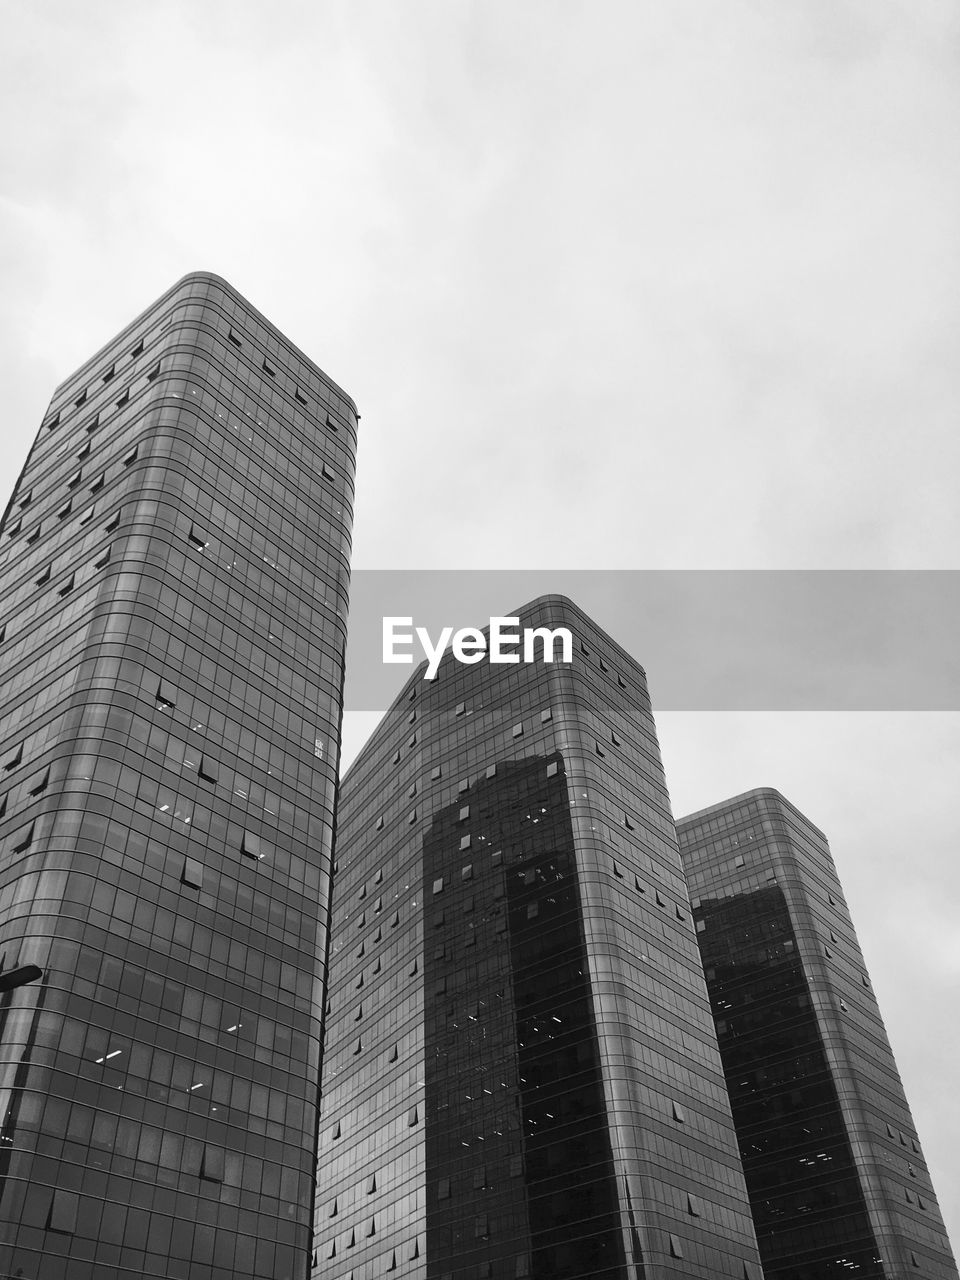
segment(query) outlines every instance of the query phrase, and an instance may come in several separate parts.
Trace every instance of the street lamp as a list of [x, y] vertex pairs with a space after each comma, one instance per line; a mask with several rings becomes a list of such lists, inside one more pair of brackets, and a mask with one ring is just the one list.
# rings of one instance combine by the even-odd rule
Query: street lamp
[[0, 972], [0, 993], [5, 993], [15, 988], [36, 980], [42, 976], [42, 970], [35, 965], [27, 965], [5, 972]]

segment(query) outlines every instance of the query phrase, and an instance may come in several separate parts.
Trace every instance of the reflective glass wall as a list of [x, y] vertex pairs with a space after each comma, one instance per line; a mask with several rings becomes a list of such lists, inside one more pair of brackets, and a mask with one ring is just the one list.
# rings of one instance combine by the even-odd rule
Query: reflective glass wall
[[847, 1276], [896, 1278], [913, 1275], [956, 1280], [956, 1269], [918, 1139], [826, 839], [818, 829], [776, 791], [764, 789], [739, 796], [679, 821], [678, 828], [700, 945], [766, 1280], [835, 1280]]
[[354, 404], [223, 280], [197, 274], [184, 279], [58, 389], [2, 522], [0, 693], [0, 978], [33, 965], [39, 976], [0, 992], [0, 1273], [48, 1280], [158, 1276], [198, 1280], [300, 1280], [309, 1258], [328, 888], [340, 719], [356, 430]]
[[470, 1280], [480, 1277], [710, 1277], [759, 1280], [758, 1257], [643, 673], [636, 662], [565, 598], [546, 596], [517, 612], [522, 627], [568, 627], [575, 637], [571, 664], [467, 665], [445, 658], [434, 683], [415, 672], [341, 785], [321, 1127], [315, 1278], [366, 1280], [389, 1274]]

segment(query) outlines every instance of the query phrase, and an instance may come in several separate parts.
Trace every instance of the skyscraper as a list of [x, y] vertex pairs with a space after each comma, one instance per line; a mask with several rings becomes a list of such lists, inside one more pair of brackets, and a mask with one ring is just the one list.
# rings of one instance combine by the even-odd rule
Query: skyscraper
[[914, 1126], [825, 836], [777, 791], [760, 788], [691, 815], [678, 823], [681, 848], [766, 1280], [830, 1280], [842, 1276], [899, 1280], [912, 1276], [956, 1280], [958, 1275]]
[[448, 653], [433, 683], [415, 671], [341, 785], [319, 1156], [315, 1275], [330, 1280], [397, 1274], [449, 1280], [559, 1278], [759, 1277], [758, 1257], [644, 678], [637, 663], [566, 599], [547, 595], [517, 612], [522, 628], [568, 628], [574, 637], [572, 662], [463, 665]]
[[301, 1279], [309, 1256], [322, 987], [341, 700], [357, 416], [352, 401], [225, 282], [201, 273], [182, 280], [58, 388], [2, 521], [0, 761], [0, 1273], [46, 1280], [132, 1280], [137, 1277]]

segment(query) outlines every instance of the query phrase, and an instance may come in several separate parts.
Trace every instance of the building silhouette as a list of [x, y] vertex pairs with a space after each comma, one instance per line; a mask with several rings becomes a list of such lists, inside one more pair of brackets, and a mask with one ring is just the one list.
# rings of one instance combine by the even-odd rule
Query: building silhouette
[[839, 1277], [956, 1280], [958, 1275], [914, 1126], [825, 836], [776, 790], [762, 789], [740, 795], [678, 821], [681, 850], [766, 1280], [834, 1280]]
[[53, 1280], [164, 1278], [299, 1280], [306, 1272], [311, 1228], [322, 990], [341, 702], [356, 426], [354, 403], [224, 281], [202, 273], [184, 278], [57, 389], [0, 528], [0, 1274]]
[[463, 665], [447, 654], [433, 683], [416, 670], [342, 783], [337, 830], [313, 1275], [333, 1280], [397, 1274], [441, 1280], [589, 1277], [646, 1280], [672, 1276], [758, 1280], [758, 1255], [644, 678], [639, 665], [566, 599], [547, 595], [517, 612], [522, 626], [571, 629], [573, 662]]

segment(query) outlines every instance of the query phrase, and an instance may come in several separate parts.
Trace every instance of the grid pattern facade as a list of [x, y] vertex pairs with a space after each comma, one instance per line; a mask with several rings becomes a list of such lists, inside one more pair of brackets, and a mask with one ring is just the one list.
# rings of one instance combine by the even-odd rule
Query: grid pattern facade
[[225, 283], [214, 276], [187, 276], [57, 390], [2, 522], [0, 774], [0, 976], [33, 965], [40, 976], [0, 994], [0, 1273], [44, 1280], [126, 1280], [150, 1275], [195, 1280], [301, 1280], [309, 1264], [322, 996], [343, 670], [356, 422], [354, 404]]
[[367, 1280], [392, 1274], [442, 1280], [548, 1278], [760, 1277], [758, 1257], [642, 669], [568, 600], [547, 596], [518, 611], [522, 627], [570, 627], [575, 637], [572, 664], [462, 665], [447, 656], [434, 683], [415, 672], [343, 782], [338, 816], [319, 1156], [314, 1276], [326, 1280]]
[[842, 1276], [897, 1280], [911, 1276], [956, 1280], [957, 1273], [923, 1156], [824, 834], [775, 791], [763, 789], [742, 795], [678, 822], [678, 833], [766, 1280], [835, 1280]]

